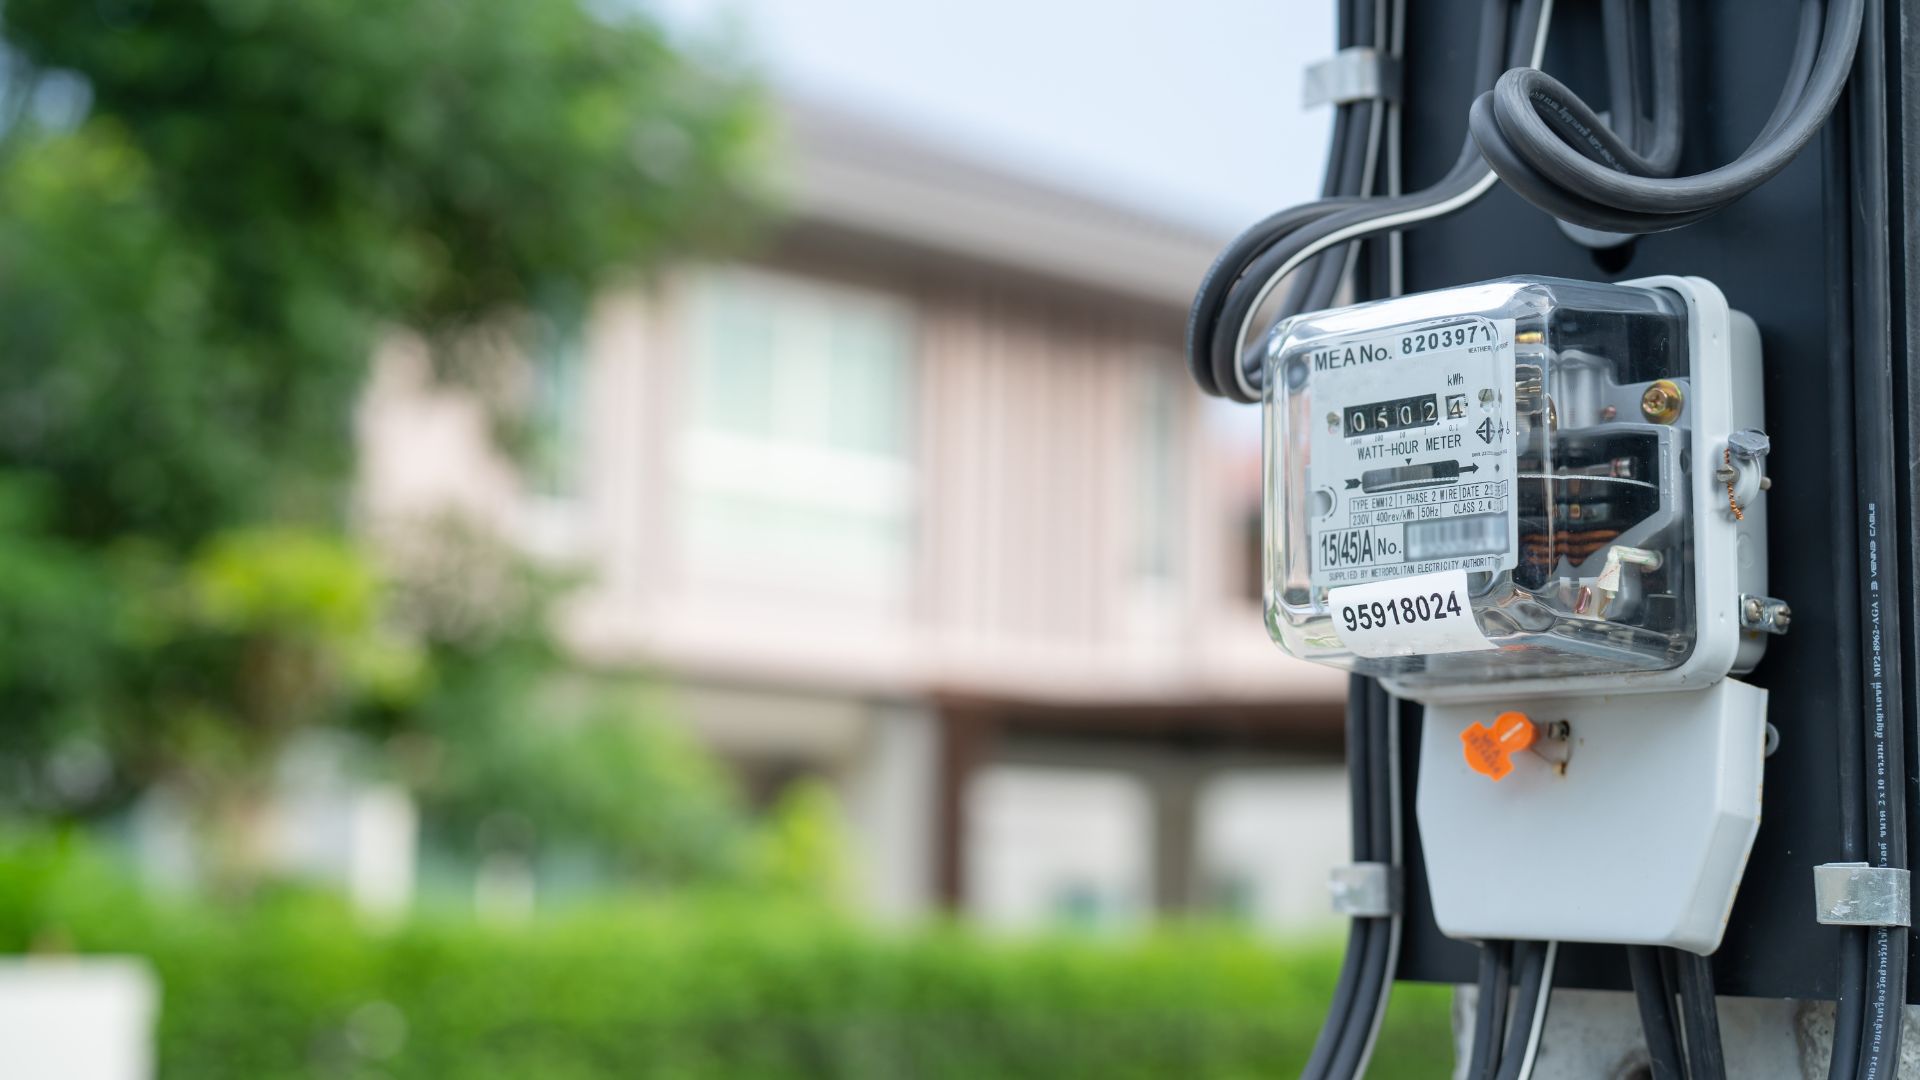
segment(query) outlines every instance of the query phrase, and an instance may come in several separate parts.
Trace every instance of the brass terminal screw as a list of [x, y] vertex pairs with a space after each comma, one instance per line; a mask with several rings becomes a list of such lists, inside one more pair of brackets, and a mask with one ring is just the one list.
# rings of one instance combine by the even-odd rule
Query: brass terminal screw
[[1641, 401], [1641, 411], [1648, 420], [1662, 424], [1670, 424], [1678, 419], [1682, 411], [1684, 398], [1681, 388], [1673, 381], [1662, 379], [1651, 384], [1643, 394]]

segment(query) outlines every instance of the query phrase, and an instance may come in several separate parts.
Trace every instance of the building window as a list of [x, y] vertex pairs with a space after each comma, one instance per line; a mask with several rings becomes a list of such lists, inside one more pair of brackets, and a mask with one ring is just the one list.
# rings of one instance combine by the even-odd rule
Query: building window
[[1338, 764], [1235, 770], [1214, 777], [1201, 789], [1196, 809], [1197, 880], [1202, 884], [1201, 909], [1210, 916], [1235, 920], [1276, 935], [1295, 935], [1320, 931], [1332, 921], [1325, 890], [1329, 871], [1350, 859], [1348, 805], [1344, 774]]
[[1262, 602], [1264, 589], [1264, 538], [1262, 512], [1263, 419], [1261, 410], [1238, 405], [1218, 399], [1208, 399], [1198, 415], [1209, 449], [1210, 467], [1216, 470], [1217, 504], [1224, 528], [1220, 556], [1230, 570], [1226, 583], [1233, 599], [1250, 601], [1256, 606]]
[[679, 457], [681, 547], [694, 577], [855, 598], [890, 599], [903, 595], [910, 570], [914, 476], [911, 448], [913, 351], [911, 318], [904, 304], [883, 295], [738, 269], [711, 273], [696, 281], [689, 311], [689, 397]]
[[526, 463], [528, 485], [535, 495], [551, 499], [571, 499], [579, 494], [583, 432], [583, 381], [585, 365], [585, 309], [577, 297], [553, 297], [540, 304], [534, 316], [531, 367], [532, 394]]
[[1042, 930], [1050, 928], [1121, 929], [1140, 924], [1152, 913], [1153, 797], [1146, 785], [1134, 776], [1114, 770], [1032, 765], [993, 765], [975, 775], [966, 794], [966, 911], [985, 925], [1008, 930]]
[[1144, 582], [1170, 584], [1179, 578], [1182, 534], [1188, 518], [1182, 511], [1187, 494], [1182, 483], [1186, 460], [1183, 415], [1185, 385], [1177, 360], [1156, 358], [1143, 366], [1135, 406], [1133, 567], [1136, 578]]

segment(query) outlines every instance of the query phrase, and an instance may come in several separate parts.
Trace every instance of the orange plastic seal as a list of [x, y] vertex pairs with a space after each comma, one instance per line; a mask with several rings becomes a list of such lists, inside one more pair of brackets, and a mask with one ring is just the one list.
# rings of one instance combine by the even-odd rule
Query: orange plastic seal
[[1510, 711], [1499, 714], [1491, 727], [1481, 722], [1476, 722], [1461, 732], [1464, 755], [1469, 767], [1497, 782], [1512, 770], [1511, 755], [1532, 747], [1537, 735], [1535, 724], [1523, 713]]

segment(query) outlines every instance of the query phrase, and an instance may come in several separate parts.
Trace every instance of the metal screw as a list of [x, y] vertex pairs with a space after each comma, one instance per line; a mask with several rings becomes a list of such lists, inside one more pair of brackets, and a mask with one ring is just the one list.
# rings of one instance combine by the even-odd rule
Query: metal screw
[[1728, 451], [1733, 458], [1744, 461], [1754, 461], [1768, 454], [1770, 450], [1770, 438], [1765, 432], [1757, 429], [1744, 429], [1732, 433], [1728, 439]]
[[1739, 604], [1742, 629], [1777, 634], [1786, 634], [1791, 622], [1791, 609], [1786, 602], [1772, 597], [1742, 595]]
[[1618, 409], [1612, 405], [1606, 405], [1601, 411], [1600, 416], [1602, 421], [1613, 421], [1617, 416]]
[[1683, 407], [1684, 395], [1679, 385], [1670, 380], [1661, 379], [1652, 384], [1644, 391], [1641, 401], [1641, 411], [1648, 420], [1662, 424], [1670, 424], [1679, 418]]

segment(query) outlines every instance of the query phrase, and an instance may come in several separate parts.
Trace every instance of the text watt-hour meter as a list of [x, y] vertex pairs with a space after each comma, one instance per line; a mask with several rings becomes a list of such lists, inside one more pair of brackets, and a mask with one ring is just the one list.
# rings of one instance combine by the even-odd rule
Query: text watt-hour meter
[[[1455, 936], [1644, 942], [1710, 951], [1717, 944], [1758, 819], [1765, 693], [1728, 678], [1757, 664], [1767, 634], [1785, 629], [1786, 607], [1766, 596], [1765, 462], [1758, 330], [1708, 281], [1668, 276], [1615, 285], [1519, 277], [1301, 315], [1277, 328], [1266, 352], [1266, 612], [1270, 633], [1291, 654], [1382, 678], [1397, 694], [1426, 703], [1418, 808], [1439, 924]], [[1490, 826], [1510, 845], [1539, 834], [1526, 868], [1489, 900], [1484, 847]]]

